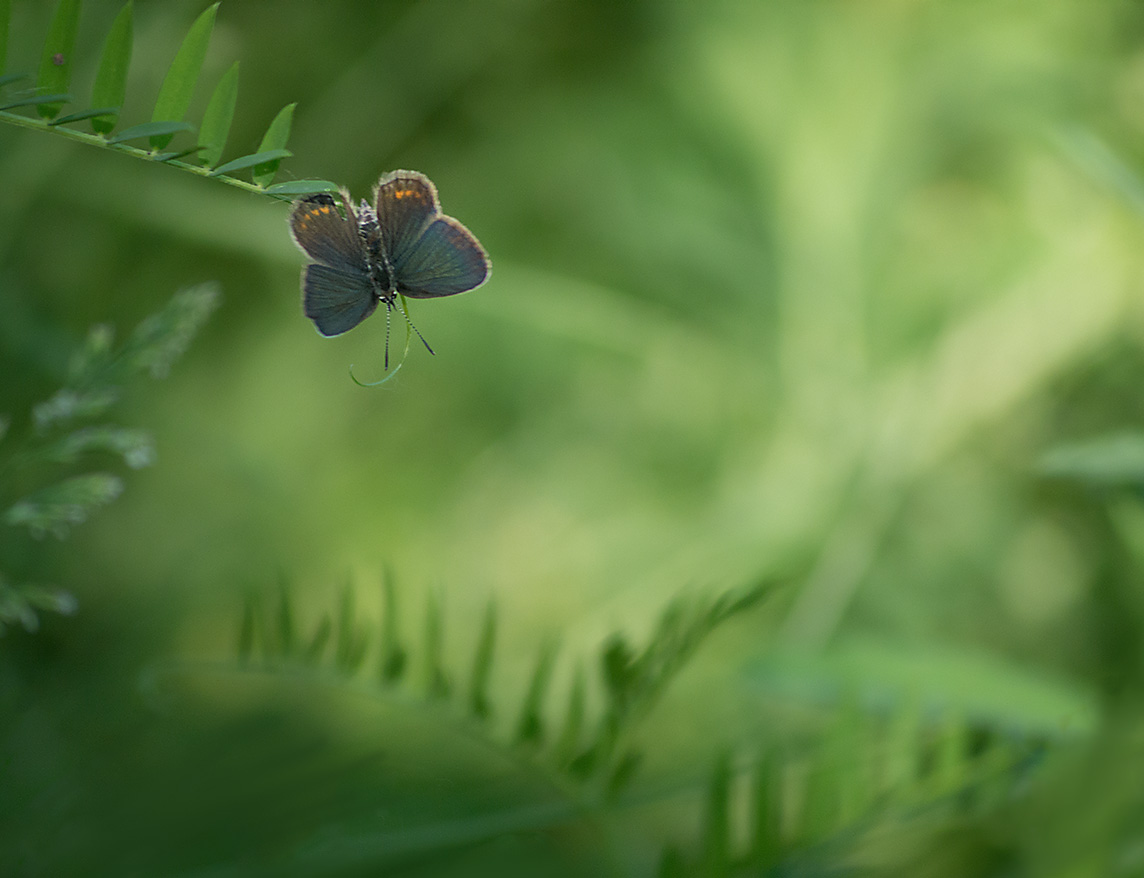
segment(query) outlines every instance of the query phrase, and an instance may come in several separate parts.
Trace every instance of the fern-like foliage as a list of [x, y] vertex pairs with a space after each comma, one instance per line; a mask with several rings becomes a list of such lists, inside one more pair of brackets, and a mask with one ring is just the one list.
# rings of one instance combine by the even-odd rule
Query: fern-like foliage
[[[113, 501], [123, 490], [122, 476], [107, 471], [85, 471], [93, 459], [118, 457], [129, 470], [152, 464], [155, 454], [149, 433], [103, 421], [121, 395], [123, 385], [142, 373], [161, 379], [182, 353], [217, 305], [218, 293], [214, 285], [205, 285], [178, 292], [163, 309], [146, 319], [117, 347], [110, 326], [95, 326], [71, 362], [66, 384], [49, 398], [33, 407], [20, 432], [7, 430], [10, 419], [0, 417], [0, 471], [0, 523], [7, 527], [25, 529], [38, 539], [49, 535], [62, 539], [96, 509]], [[74, 597], [64, 590], [9, 580], [0, 568], [0, 634], [8, 625], [19, 624], [29, 631], [38, 628], [40, 611], [71, 613], [77, 608]]]
[[[527, 687], [516, 712], [511, 739], [499, 745], [513, 747], [573, 789], [585, 800], [606, 801], [627, 785], [640, 761], [640, 751], [630, 742], [633, 732], [698, 647], [725, 622], [759, 603], [773, 588], [768, 582], [712, 598], [679, 598], [669, 604], [645, 645], [638, 648], [618, 633], [602, 647], [599, 662], [605, 704], [596, 723], [587, 721], [585, 676], [580, 668], [574, 673], [563, 711], [549, 709], [557, 646], [549, 641], [540, 646]], [[270, 608], [257, 594], [248, 598], [243, 608], [237, 644], [239, 663], [264, 670], [292, 664], [323, 668], [356, 680], [365, 675], [381, 696], [392, 689], [413, 689], [428, 701], [447, 702], [494, 736], [489, 686], [494, 667], [498, 622], [495, 604], [487, 606], [467, 673], [454, 673], [442, 660], [443, 616], [439, 600], [431, 595], [426, 599], [423, 633], [416, 647], [407, 640], [398, 622], [398, 596], [391, 575], [383, 579], [383, 620], [370, 623], [358, 619], [353, 587], [344, 587], [336, 609], [323, 614], [307, 628], [298, 622], [289, 588], [283, 584]], [[373, 641], [375, 662], [368, 661]]]
[[[236, 61], [215, 86], [199, 128], [184, 120], [197, 87], [219, 5], [215, 3], [202, 12], [191, 26], [165, 76], [150, 120], [119, 129], [133, 44], [133, 3], [129, 0], [116, 17], [103, 45], [88, 107], [61, 115], [65, 107], [77, 103], [71, 79], [81, 7], [81, 0], [60, 0], [43, 46], [39, 70], [31, 87], [32, 73], [4, 70], [10, 23], [10, 2], [0, 2], [0, 120], [152, 161], [164, 163], [247, 190], [282, 198], [336, 190], [336, 184], [323, 180], [304, 180], [273, 184], [281, 161], [291, 155], [287, 147], [295, 104], [287, 104], [270, 123], [257, 151], [221, 163], [237, 103], [239, 72]], [[249, 182], [232, 175], [248, 169], [252, 177]], [[175, 137], [182, 137], [181, 146], [169, 148]], [[73, 126], [86, 122], [92, 134]]]
[[863, 838], [892, 826], [909, 833], [926, 824], [950, 825], [989, 812], [1018, 794], [1032, 767], [1039, 763], [1046, 744], [1041, 741], [974, 726], [954, 712], [924, 718], [915, 703], [901, 702], [888, 715], [871, 716], [854, 704], [842, 705], [823, 736], [800, 747], [766, 746], [737, 762], [726, 752], [717, 755], [709, 777], [700, 838], [688, 849], [678, 844], [667, 847], [660, 864], [660, 878], [707, 878], [736, 875], [818, 874], [829, 864], [852, 862], [851, 870], [833, 874], [862, 874]]

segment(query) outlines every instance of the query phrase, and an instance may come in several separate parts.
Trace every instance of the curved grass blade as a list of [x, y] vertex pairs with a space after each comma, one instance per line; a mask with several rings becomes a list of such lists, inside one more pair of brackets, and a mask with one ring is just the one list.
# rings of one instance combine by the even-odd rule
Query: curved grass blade
[[[73, 55], [81, 4], [80, 0], [61, 0], [51, 24], [44, 46], [37, 83], [37, 87], [44, 93], [64, 93], [68, 90], [73, 60]], [[37, 105], [37, 111], [42, 118], [54, 118], [62, 108], [62, 103], [58, 101]]]
[[147, 137], [153, 138], [164, 135], [169, 141], [173, 134], [183, 131], [194, 131], [193, 127], [186, 122], [166, 121], [156, 121], [133, 126], [108, 139], [109, 144], [120, 143], [129, 140]]
[[113, 107], [117, 108], [112, 114], [101, 113], [93, 116], [91, 126], [96, 133], [106, 135], [114, 129], [118, 119], [118, 109], [122, 107], [125, 99], [127, 75], [132, 51], [133, 35], [133, 0], [128, 0], [114, 20], [103, 49], [93, 88], [92, 105], [98, 107]]
[[[31, 74], [25, 73], [11, 73], [0, 77], [0, 87], [3, 87], [18, 81], [29, 78]], [[1, 3], [4, 0], [0, 0]]]
[[[291, 103], [282, 108], [272, 121], [259, 146], [258, 153], [268, 152], [278, 150], [284, 150], [290, 134], [295, 103]], [[280, 160], [271, 160], [263, 163], [255, 167], [252, 178], [256, 185], [265, 187], [271, 184], [279, 168]]]
[[275, 160], [287, 157], [293, 154], [289, 150], [281, 149], [252, 154], [235, 159], [213, 170], [209, 176], [216, 176]]
[[73, 122], [94, 118], [100, 116], [114, 116], [118, 114], [120, 107], [100, 107], [59, 117], [50, 121], [48, 125], [52, 127]]
[[[205, 57], [219, 3], [215, 3], [202, 13], [192, 25], [173, 61], [161, 86], [152, 118], [153, 122], [168, 120], [181, 120], [189, 106]], [[172, 140], [169, 134], [158, 134], [151, 137], [152, 149], [163, 149]]]
[[73, 95], [60, 93], [62, 94], [50, 94], [25, 97], [2, 104], [0, 104], [0, 110], [5, 110], [27, 106], [33, 106], [40, 107], [50, 104], [57, 104], [61, 106], [74, 100]]
[[213, 92], [201, 124], [199, 136], [199, 145], [202, 150], [200, 157], [204, 165], [212, 167], [218, 163], [223, 152], [236, 107], [237, 98], [239, 63], [236, 61], [221, 78]]
[[300, 180], [276, 184], [266, 187], [265, 193], [269, 195], [290, 196], [300, 196], [326, 192], [336, 192], [340, 190], [337, 184], [326, 180]]
[[10, 0], [0, 0], [0, 73], [6, 68], [8, 37], [10, 26], [10, 22], [11, 4]]

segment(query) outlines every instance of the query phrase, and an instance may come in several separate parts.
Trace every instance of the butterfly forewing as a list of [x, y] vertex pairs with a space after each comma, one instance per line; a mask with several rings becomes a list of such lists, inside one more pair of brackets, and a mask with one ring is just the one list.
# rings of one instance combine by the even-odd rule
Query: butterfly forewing
[[439, 203], [435, 187], [428, 178], [418, 172], [398, 170], [383, 176], [378, 185], [375, 201], [382, 245], [391, 265], [397, 266], [415, 244], [431, 221], [440, 215]]
[[379, 302], [368, 276], [355, 272], [346, 272], [320, 264], [310, 264], [303, 270], [302, 281], [304, 314], [313, 321], [320, 334], [324, 336], [335, 336], [350, 330], [372, 314]]
[[432, 222], [400, 263], [393, 264], [398, 291], [412, 298], [425, 298], [446, 296], [468, 291], [482, 284], [489, 275], [489, 261], [485, 252], [477, 240], [461, 223], [450, 217], [442, 216]]
[[333, 197], [327, 194], [309, 196], [295, 205], [290, 217], [290, 226], [295, 242], [312, 258], [326, 265], [351, 274], [359, 273], [365, 276], [368, 272], [367, 256], [358, 229], [357, 219], [347, 201], [345, 205], [346, 215], [342, 216]]

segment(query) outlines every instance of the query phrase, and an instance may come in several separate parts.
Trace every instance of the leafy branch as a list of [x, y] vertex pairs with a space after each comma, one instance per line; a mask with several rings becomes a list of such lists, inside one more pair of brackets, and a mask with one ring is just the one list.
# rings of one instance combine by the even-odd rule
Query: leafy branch
[[[335, 183], [323, 180], [302, 180], [273, 184], [282, 160], [292, 154], [287, 148], [295, 104], [287, 104], [271, 122], [256, 151], [221, 163], [237, 104], [239, 67], [236, 61], [217, 82], [198, 130], [184, 119], [198, 84], [219, 4], [208, 7], [190, 27], [163, 80], [150, 121], [117, 130], [125, 98], [133, 41], [133, 3], [129, 0], [115, 18], [104, 42], [87, 109], [60, 115], [65, 106], [75, 103], [71, 79], [81, 7], [81, 0], [60, 0], [44, 43], [34, 86], [20, 90], [15, 87], [32, 79], [31, 73], [6, 71], [11, 0], [0, 0], [0, 117], [0, 121], [55, 134], [71, 140], [168, 165], [249, 191], [282, 198], [338, 190]], [[250, 170], [250, 182], [232, 175], [236, 172]], [[71, 126], [87, 121], [92, 133]], [[181, 137], [185, 145], [169, 148], [175, 137]], [[146, 148], [133, 144], [146, 140]], [[35, 116], [19, 111], [35, 110]]]
[[[48, 399], [34, 406], [20, 433], [9, 430], [10, 419], [0, 416], [0, 524], [25, 529], [38, 540], [50, 534], [61, 540], [96, 509], [115, 500], [124, 489], [121, 476], [106, 471], [73, 472], [95, 455], [113, 455], [131, 470], [152, 464], [155, 450], [149, 433], [100, 421], [121, 397], [121, 384], [144, 372], [162, 379], [216, 307], [219, 293], [213, 285], [205, 285], [178, 292], [162, 310], [144, 320], [117, 349], [110, 326], [95, 326], [72, 361], [65, 385]], [[73, 612], [77, 604], [69, 592], [34, 584], [12, 582], [0, 571], [0, 634], [6, 626], [19, 623], [30, 632], [38, 627], [37, 611]], [[63, 468], [66, 476], [50, 476]]]

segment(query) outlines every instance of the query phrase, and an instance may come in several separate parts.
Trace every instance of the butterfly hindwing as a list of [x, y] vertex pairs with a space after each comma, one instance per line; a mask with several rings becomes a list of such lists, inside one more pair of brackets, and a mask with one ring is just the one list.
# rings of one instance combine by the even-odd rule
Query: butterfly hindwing
[[313, 321], [319, 333], [327, 337], [341, 334], [353, 328], [373, 313], [379, 302], [368, 276], [360, 273], [343, 271], [321, 264], [308, 264], [302, 273], [303, 307], [305, 315]]
[[490, 269], [488, 257], [478, 241], [461, 223], [451, 217], [441, 216], [434, 220], [425, 230], [400, 263], [394, 263], [395, 279], [398, 291], [412, 298], [426, 298], [446, 296], [468, 291], [480, 285], [487, 279]]
[[428, 178], [418, 172], [400, 170], [384, 175], [379, 182], [374, 200], [377, 214], [382, 246], [391, 264], [397, 267], [416, 243], [425, 229], [440, 213], [439, 202], [435, 186]]
[[344, 195], [345, 217], [340, 213], [334, 198], [328, 194], [322, 193], [299, 201], [294, 207], [290, 217], [290, 227], [296, 244], [316, 261], [345, 272], [366, 274], [368, 270], [367, 255], [358, 230], [357, 218]]

